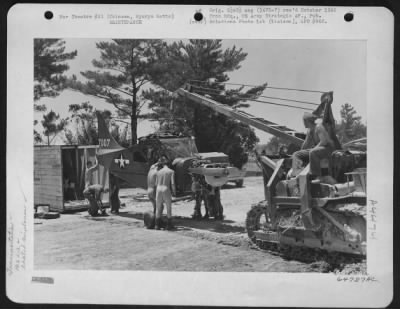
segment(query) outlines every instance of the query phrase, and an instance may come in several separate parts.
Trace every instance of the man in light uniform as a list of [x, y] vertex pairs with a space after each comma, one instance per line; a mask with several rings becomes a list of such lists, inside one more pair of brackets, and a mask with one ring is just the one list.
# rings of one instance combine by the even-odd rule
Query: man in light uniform
[[161, 155], [160, 162], [163, 167], [157, 172], [156, 177], [156, 187], [157, 185], [156, 194], [156, 212], [155, 229], [159, 230], [161, 225], [161, 218], [163, 210], [163, 203], [165, 203], [167, 210], [167, 230], [173, 229], [172, 222], [172, 213], [171, 209], [172, 199], [172, 195], [176, 196], [176, 191], [174, 179], [174, 171], [168, 167], [168, 159], [165, 155]]
[[157, 168], [159, 164], [159, 162], [157, 162], [151, 166], [148, 173], [147, 180], [147, 191], [148, 197], [153, 206], [153, 210], [154, 216], [156, 213], [156, 180]]

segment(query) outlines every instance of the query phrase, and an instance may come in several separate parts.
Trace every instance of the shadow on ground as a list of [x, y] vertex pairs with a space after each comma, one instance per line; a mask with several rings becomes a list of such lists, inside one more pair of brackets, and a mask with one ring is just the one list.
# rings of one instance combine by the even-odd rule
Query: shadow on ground
[[[195, 220], [191, 218], [178, 216], [173, 216], [173, 223], [176, 227], [178, 231], [191, 229], [206, 230], [213, 232], [220, 233], [245, 233], [245, 228], [240, 226], [235, 226], [228, 223], [235, 223], [231, 220], [219, 220], [209, 219]], [[143, 220], [143, 213], [139, 212], [131, 213], [133, 212], [124, 212], [115, 216], [119, 216], [127, 218], [131, 218], [139, 220]]]
[[241, 186], [242, 187], [237, 187], [236, 184], [232, 184], [228, 183], [222, 186], [222, 190], [226, 190], [235, 189], [245, 188], [245, 185]]

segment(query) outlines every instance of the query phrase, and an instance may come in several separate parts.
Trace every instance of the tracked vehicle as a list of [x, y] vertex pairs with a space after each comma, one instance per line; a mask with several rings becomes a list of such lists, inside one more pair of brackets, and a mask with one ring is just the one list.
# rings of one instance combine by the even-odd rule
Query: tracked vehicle
[[[263, 171], [265, 200], [251, 207], [247, 214], [246, 227], [248, 235], [253, 242], [261, 248], [279, 250], [285, 254], [299, 258], [315, 259], [317, 255], [324, 254], [326, 258], [338, 259], [344, 257], [347, 261], [365, 257], [366, 250], [366, 150], [353, 150], [350, 144], [333, 152], [331, 156], [320, 163], [328, 182], [312, 180], [310, 173], [307, 165], [298, 176], [293, 178], [288, 177], [292, 164], [292, 156], [284, 155], [276, 159], [258, 153], [257, 158], [259, 164]], [[207, 106], [215, 111], [281, 138], [293, 145], [292, 149], [299, 149], [304, 141], [305, 135], [288, 128], [259, 117], [254, 116], [219, 103], [209, 98], [196, 93], [196, 87], [189, 84], [178, 90], [178, 94], [194, 102]], [[315, 111], [328, 125], [334, 124], [331, 108], [334, 93], [330, 92], [322, 95], [320, 104]]]

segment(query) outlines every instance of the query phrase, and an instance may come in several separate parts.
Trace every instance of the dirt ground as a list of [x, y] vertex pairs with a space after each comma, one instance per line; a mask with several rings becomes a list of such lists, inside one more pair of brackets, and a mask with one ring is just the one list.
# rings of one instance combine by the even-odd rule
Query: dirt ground
[[175, 201], [172, 208], [176, 230], [170, 231], [145, 229], [143, 222], [143, 213], [152, 209], [150, 202], [144, 196], [144, 189], [121, 189], [120, 194], [121, 202], [125, 204], [118, 215], [109, 214], [105, 217], [90, 217], [86, 211], [64, 214], [58, 219], [47, 220], [43, 219], [35, 219], [34, 233], [34, 261], [35, 269], [63, 270], [95, 269], [100, 270], [132, 270], [189, 271], [301, 272], [317, 272], [322, 270], [319, 265], [286, 260], [276, 253], [260, 250], [250, 242], [245, 231], [245, 223], [246, 214], [252, 204], [263, 200], [263, 184], [262, 177], [247, 177], [241, 189], [229, 184], [221, 192], [221, 198], [224, 209], [225, 220], [217, 222], [213, 219], [196, 221], [191, 218], [195, 201]]

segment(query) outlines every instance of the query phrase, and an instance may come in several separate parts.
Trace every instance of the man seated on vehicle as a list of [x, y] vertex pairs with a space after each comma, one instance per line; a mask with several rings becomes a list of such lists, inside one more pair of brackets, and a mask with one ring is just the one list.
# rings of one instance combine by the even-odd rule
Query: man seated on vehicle
[[321, 168], [320, 164], [322, 159], [328, 158], [335, 149], [335, 144], [322, 123], [316, 123], [317, 117], [313, 114], [309, 113], [305, 113], [303, 117], [304, 125], [308, 129], [306, 138], [300, 150], [295, 152], [292, 157], [292, 166], [291, 177], [296, 177], [309, 162], [310, 164], [310, 174], [321, 181], [328, 182], [334, 182], [332, 177], [322, 177]]

